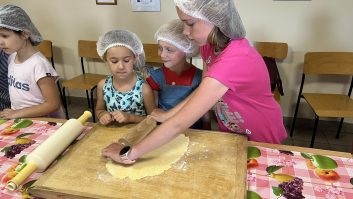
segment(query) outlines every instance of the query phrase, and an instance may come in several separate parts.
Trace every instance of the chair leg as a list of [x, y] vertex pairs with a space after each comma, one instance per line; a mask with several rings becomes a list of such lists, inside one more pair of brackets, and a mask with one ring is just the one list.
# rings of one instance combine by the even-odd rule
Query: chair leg
[[345, 118], [341, 118], [340, 121], [339, 127], [336, 135], [336, 139], [339, 139], [339, 137], [342, 127], [344, 119]]
[[291, 128], [290, 131], [290, 137], [292, 137], [294, 132], [295, 125], [297, 117], [298, 110], [299, 108], [300, 101], [300, 97], [299, 95], [297, 102], [294, 115], [292, 122]]
[[95, 110], [94, 101], [93, 94], [94, 90], [92, 89], [90, 92], [91, 95], [90, 100], [91, 98], [91, 103], [92, 117], [94, 124], [96, 122], [95, 119]]
[[313, 133], [311, 141], [310, 148], [313, 148], [316, 134], [318, 124], [319, 120], [319, 118], [316, 114], [315, 119], [313, 131]]
[[68, 112], [67, 104], [65, 92], [65, 87], [63, 87], [62, 90], [63, 97], [62, 98], [65, 111], [66, 120], [67, 119], [69, 119]]
[[59, 92], [61, 101], [63, 104], [63, 95], [60, 83], [61, 82], [57, 81], [57, 85]]
[[91, 104], [89, 94], [87, 89], [86, 91], [86, 95], [88, 103], [88, 108], [91, 108]]

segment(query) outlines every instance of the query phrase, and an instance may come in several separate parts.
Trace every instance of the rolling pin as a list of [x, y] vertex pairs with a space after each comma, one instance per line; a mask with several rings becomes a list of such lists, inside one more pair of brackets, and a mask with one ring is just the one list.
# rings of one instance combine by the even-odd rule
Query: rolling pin
[[77, 119], [71, 119], [67, 121], [54, 133], [46, 140], [42, 143], [33, 151], [26, 157], [25, 166], [15, 177], [8, 182], [6, 188], [13, 191], [16, 190], [23, 181], [34, 172], [41, 172], [45, 170], [68, 146], [71, 143], [79, 136], [84, 126], [83, 125], [92, 115], [90, 111], [86, 111]]

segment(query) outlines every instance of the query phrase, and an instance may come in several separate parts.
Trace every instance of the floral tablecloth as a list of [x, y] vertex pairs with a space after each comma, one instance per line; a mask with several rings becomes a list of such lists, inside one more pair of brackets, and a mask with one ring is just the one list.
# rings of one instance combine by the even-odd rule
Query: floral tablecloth
[[[0, 120], [0, 174], [1, 183], [0, 190], [0, 198], [3, 199], [26, 198], [33, 198], [28, 194], [27, 190], [41, 175], [41, 173], [33, 173], [22, 185], [17, 191], [10, 191], [5, 188], [6, 182], [14, 177], [18, 173], [21, 168], [21, 165], [24, 161], [26, 156], [43, 142], [62, 125], [61, 123], [49, 122], [25, 119], [7, 120]], [[92, 128], [85, 126], [81, 135], [76, 139], [80, 139]]]
[[247, 180], [248, 198], [254, 199], [261, 198], [265, 199], [282, 198], [301, 198], [340, 199], [342, 198], [353, 199], [353, 160], [349, 158], [338, 157], [319, 155], [307, 153], [302, 153], [294, 151], [284, 151], [260, 147], [248, 147], [247, 174]]

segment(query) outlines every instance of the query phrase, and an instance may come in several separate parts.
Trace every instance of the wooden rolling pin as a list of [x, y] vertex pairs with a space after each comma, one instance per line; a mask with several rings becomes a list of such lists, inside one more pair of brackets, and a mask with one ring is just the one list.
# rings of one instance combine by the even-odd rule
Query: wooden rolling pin
[[53, 134], [26, 157], [26, 164], [24, 168], [12, 179], [8, 182], [6, 188], [10, 190], [16, 190], [23, 181], [34, 172], [41, 172], [45, 170], [68, 146], [73, 140], [79, 136], [84, 126], [83, 125], [92, 115], [90, 111], [86, 111], [77, 119], [71, 119], [67, 121]]

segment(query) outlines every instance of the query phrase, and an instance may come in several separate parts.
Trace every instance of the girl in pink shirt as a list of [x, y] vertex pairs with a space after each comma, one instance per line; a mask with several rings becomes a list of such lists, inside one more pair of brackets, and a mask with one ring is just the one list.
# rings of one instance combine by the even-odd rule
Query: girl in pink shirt
[[[184, 34], [201, 47], [201, 54], [205, 64], [204, 70], [205, 74], [198, 88], [182, 102], [168, 112], [162, 114], [152, 112], [152, 117], [163, 123], [152, 132], [143, 140], [127, 150], [122, 144], [114, 143], [103, 149], [102, 154], [121, 164], [132, 164], [140, 157], [146, 153], [168, 142], [182, 132], [214, 106], [220, 130], [247, 135], [251, 141], [279, 143], [286, 138], [287, 134], [283, 125], [281, 109], [274, 99], [270, 89], [270, 81], [266, 66], [261, 57], [245, 38], [245, 31], [240, 18], [232, 0], [174, 0], [179, 18], [184, 22]], [[119, 157], [118, 153], [125, 154]]]

